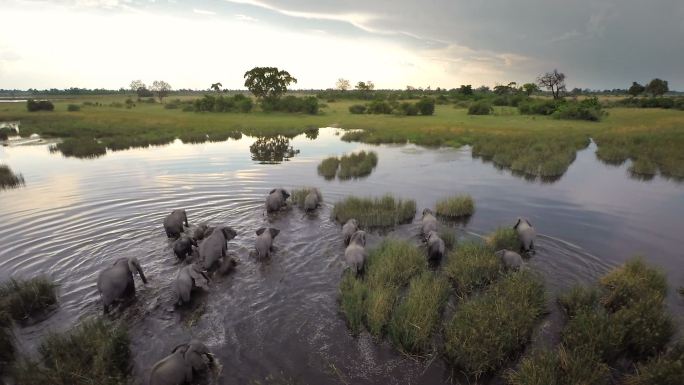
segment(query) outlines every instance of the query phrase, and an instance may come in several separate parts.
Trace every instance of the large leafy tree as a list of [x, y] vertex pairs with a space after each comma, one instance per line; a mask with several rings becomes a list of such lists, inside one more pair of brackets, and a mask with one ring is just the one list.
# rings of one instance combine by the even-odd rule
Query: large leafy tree
[[636, 97], [637, 96], [645, 91], [645, 87], [637, 82], [633, 82], [632, 86], [628, 89], [628, 93], [632, 96]]
[[350, 87], [350, 81], [346, 79], [340, 77], [336, 83], [336, 89], [340, 90], [341, 91], [345, 91], [349, 89]]
[[524, 92], [529, 96], [534, 93], [539, 91], [539, 87], [536, 84], [532, 83], [524, 83], [522, 87]]
[[548, 72], [541, 76], [537, 79], [539, 86], [544, 87], [552, 92], [554, 99], [559, 99], [562, 91], [563, 93], [566, 89], [565, 80], [565, 74], [561, 73], [554, 69], [552, 72]]
[[276, 67], [255, 67], [244, 74], [245, 82], [244, 84], [254, 96], [261, 100], [271, 101], [279, 99], [287, 90], [287, 86], [293, 83], [297, 83], [297, 79], [292, 76], [285, 70], [280, 70]]
[[646, 92], [654, 96], [659, 96], [664, 94], [669, 91], [668, 82], [660, 79], [656, 78], [649, 82], [649, 83], [645, 88], [645, 92]]
[[160, 102], [161, 103], [162, 102], [164, 97], [168, 96], [168, 95], [172, 89], [170, 84], [162, 80], [157, 80], [153, 82], [151, 89], [156, 95]]

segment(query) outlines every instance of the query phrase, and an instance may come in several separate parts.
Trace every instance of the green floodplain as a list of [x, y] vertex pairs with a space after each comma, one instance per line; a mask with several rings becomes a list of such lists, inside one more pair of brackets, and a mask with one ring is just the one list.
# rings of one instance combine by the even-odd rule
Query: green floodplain
[[[510, 106], [493, 106], [489, 115], [470, 115], [466, 103], [455, 101], [438, 102], [432, 115], [352, 114], [349, 107], [367, 104], [369, 100], [322, 99], [317, 113], [265, 112], [256, 107], [249, 113], [192, 112], [185, 108], [202, 95], [171, 95], [162, 104], [148, 99], [138, 100], [126, 109], [127, 95], [78, 96], [53, 99], [54, 111], [28, 111], [24, 103], [0, 103], [0, 121], [21, 121], [21, 135], [37, 134], [64, 139], [59, 149], [64, 155], [86, 157], [103, 155], [106, 151], [166, 144], [178, 138], [185, 142], [221, 141], [243, 135], [292, 137], [318, 127], [333, 126], [349, 130], [341, 139], [375, 144], [408, 142], [428, 146], [472, 146], [473, 155], [524, 176], [552, 179], [563, 175], [576, 156], [577, 151], [589, 145], [591, 138], [598, 144], [597, 157], [603, 162], [619, 165], [631, 159], [630, 173], [647, 178], [658, 175], [679, 180], [684, 178], [684, 111], [676, 108], [637, 108], [618, 103], [620, 97], [606, 97], [599, 99], [604, 108], [599, 121], [558, 119], [548, 115], [528, 115], [520, 113], [519, 108]], [[548, 98], [541, 96], [532, 99], [544, 100]]]

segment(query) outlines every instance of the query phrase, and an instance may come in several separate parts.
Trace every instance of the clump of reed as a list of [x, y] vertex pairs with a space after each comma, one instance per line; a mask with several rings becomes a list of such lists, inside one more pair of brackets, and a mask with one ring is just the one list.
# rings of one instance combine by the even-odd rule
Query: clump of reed
[[336, 157], [328, 157], [321, 162], [318, 166], [317, 170], [319, 175], [323, 176], [327, 180], [331, 180], [335, 178], [339, 166], [340, 160]]
[[470, 216], [474, 213], [475, 209], [474, 201], [470, 195], [464, 194], [466, 195], [458, 195], [443, 199], [438, 201], [436, 205], [436, 214], [442, 216], [449, 218], [460, 218]]
[[304, 210], [304, 205], [305, 199], [308, 194], [316, 188], [312, 187], [303, 187], [301, 188], [295, 189], [291, 191], [291, 196], [290, 198], [292, 202], [300, 208]]
[[519, 251], [522, 245], [517, 234], [516, 230], [511, 227], [499, 227], [491, 234], [487, 237], [487, 241], [491, 248], [495, 250], [506, 249], [514, 251]]
[[327, 180], [334, 179], [336, 175], [340, 180], [345, 180], [362, 177], [370, 175], [373, 169], [377, 166], [378, 160], [377, 154], [372, 151], [367, 151], [362, 151], [345, 155], [339, 158], [335, 157], [329, 157], [325, 159], [319, 164], [317, 169], [319, 174]]
[[13, 319], [19, 321], [24, 321], [33, 316], [37, 315], [46, 310], [57, 302], [56, 289], [57, 285], [46, 277], [38, 277], [27, 280], [20, 280], [12, 279], [0, 285], [0, 309], [5, 312]]
[[83, 137], [78, 137], [76, 138], [67, 138], [60, 142], [50, 147], [50, 152], [61, 152], [65, 157], [88, 158], [94, 158], [102, 156], [106, 154], [106, 145], [103, 143], [93, 138]]
[[453, 283], [457, 293], [460, 297], [464, 297], [477, 290], [484, 288], [496, 280], [502, 272], [502, 267], [499, 258], [494, 254], [494, 250], [490, 247], [484, 244], [473, 241], [470, 241], [459, 244], [457, 248], [449, 254], [444, 270]]
[[23, 176], [20, 174], [16, 174], [6, 165], [0, 165], [0, 190], [19, 187], [24, 185], [25, 183]]
[[346, 223], [347, 219], [356, 218], [361, 228], [383, 228], [395, 226], [395, 225], [409, 222], [414, 218], [416, 210], [416, 202], [413, 200], [403, 200], [394, 198], [392, 195], [386, 195], [380, 198], [362, 198], [351, 196], [335, 204], [331, 215], [340, 223]]

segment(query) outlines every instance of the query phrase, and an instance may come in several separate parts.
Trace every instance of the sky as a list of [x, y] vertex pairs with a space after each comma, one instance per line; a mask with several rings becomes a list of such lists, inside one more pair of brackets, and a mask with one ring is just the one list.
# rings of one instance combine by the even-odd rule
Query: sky
[[339, 77], [353, 82], [372, 80], [378, 88], [435, 87], [452, 88], [465, 84], [494, 86], [500, 84], [534, 82], [538, 75], [556, 68], [566, 74], [568, 87], [599, 89], [628, 88], [633, 80], [643, 84], [656, 76], [669, 81], [671, 89], [684, 90], [684, 0], [675, 0], [369, 0], [0, 0], [0, 89], [53, 88], [84, 87], [118, 89], [139, 78], [149, 85], [155, 80], [165, 80], [174, 88], [206, 89], [216, 81], [231, 89], [244, 88], [243, 73], [255, 66], [275, 66], [288, 71], [299, 80], [294, 89], [333, 88]]

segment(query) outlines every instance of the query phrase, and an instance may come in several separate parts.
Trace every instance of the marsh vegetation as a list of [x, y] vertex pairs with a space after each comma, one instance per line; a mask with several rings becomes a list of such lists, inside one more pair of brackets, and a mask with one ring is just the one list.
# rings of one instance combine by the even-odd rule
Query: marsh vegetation
[[437, 215], [453, 219], [461, 218], [471, 216], [475, 211], [475, 205], [471, 196], [466, 194], [467, 195], [457, 195], [439, 200], [436, 204], [436, 213]]
[[0, 164], [0, 190], [19, 187], [25, 184], [24, 177], [20, 174], [16, 174], [6, 165]]
[[378, 160], [377, 154], [373, 151], [362, 151], [356, 153], [346, 154], [340, 157], [329, 157], [323, 160], [319, 165], [317, 169], [319, 174], [327, 180], [334, 179], [336, 175], [339, 180], [346, 180], [363, 177], [370, 175], [375, 167], [377, 166]]
[[344, 199], [336, 203], [333, 209], [332, 215], [334, 219], [340, 223], [344, 224], [350, 219], [355, 218], [358, 222], [359, 226], [363, 228], [389, 228], [399, 224], [408, 223], [414, 218], [416, 210], [416, 202], [413, 200], [406, 200], [398, 199], [389, 194], [379, 198], [362, 198], [351, 196]]

